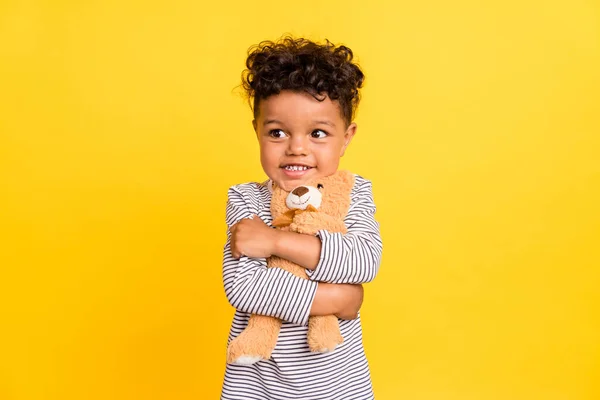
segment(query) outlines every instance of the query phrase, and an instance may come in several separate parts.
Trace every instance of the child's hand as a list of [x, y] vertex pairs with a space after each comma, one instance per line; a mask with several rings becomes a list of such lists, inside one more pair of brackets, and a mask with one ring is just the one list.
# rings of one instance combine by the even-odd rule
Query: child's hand
[[363, 285], [345, 284], [343, 285], [337, 285], [341, 294], [340, 298], [341, 302], [340, 309], [335, 315], [339, 318], [345, 320], [349, 320], [357, 318], [363, 301], [364, 293]]
[[330, 315], [332, 314], [341, 319], [345, 320], [349, 320], [357, 318], [360, 309], [363, 301], [364, 293], [362, 285], [354, 284], [332, 284], [319, 282], [316, 294], [311, 308], [310, 315], [313, 316]]
[[273, 254], [276, 231], [265, 224], [257, 215], [253, 215], [251, 219], [243, 219], [230, 228], [231, 235], [230, 244], [232, 255], [235, 259], [245, 256], [253, 258], [265, 258], [269, 257]]

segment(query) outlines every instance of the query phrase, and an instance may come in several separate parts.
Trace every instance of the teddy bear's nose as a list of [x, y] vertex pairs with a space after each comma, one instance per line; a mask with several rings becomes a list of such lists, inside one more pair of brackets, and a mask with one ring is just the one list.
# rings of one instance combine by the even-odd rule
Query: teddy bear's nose
[[301, 186], [296, 188], [291, 192], [295, 195], [299, 197], [300, 197], [309, 192], [309, 189], [304, 186]]

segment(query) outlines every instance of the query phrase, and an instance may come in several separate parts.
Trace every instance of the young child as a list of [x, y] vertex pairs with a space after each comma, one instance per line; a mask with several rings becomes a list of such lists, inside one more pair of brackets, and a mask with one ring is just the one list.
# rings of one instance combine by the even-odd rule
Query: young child
[[[227, 364], [221, 396], [221, 400], [277, 400], [281, 399], [324, 400], [373, 399], [369, 368], [363, 348], [361, 323], [358, 312], [363, 298], [362, 284], [374, 279], [378, 271], [382, 249], [370, 182], [356, 174], [351, 203], [345, 222], [349, 232], [345, 235], [323, 231], [314, 236], [282, 231], [271, 228], [270, 191], [275, 184], [289, 191], [311, 179], [328, 176], [337, 171], [340, 160], [356, 132], [357, 126], [352, 122], [364, 77], [349, 48], [287, 37], [277, 42], [263, 42], [249, 51], [242, 84], [253, 103], [254, 118], [253, 125], [259, 142], [261, 164], [269, 180], [263, 183], [248, 183], [230, 187], [225, 218], [230, 230], [224, 251], [223, 270], [224, 287], [228, 300], [236, 310], [229, 337], [229, 342], [244, 330], [251, 314], [272, 316], [283, 320], [278, 342], [270, 358], [250, 365]], [[338, 315], [343, 341], [332, 353], [311, 353], [306, 342], [309, 315]], [[310, 279], [301, 279], [279, 268], [266, 268], [266, 258], [273, 255], [289, 260], [306, 268]]]

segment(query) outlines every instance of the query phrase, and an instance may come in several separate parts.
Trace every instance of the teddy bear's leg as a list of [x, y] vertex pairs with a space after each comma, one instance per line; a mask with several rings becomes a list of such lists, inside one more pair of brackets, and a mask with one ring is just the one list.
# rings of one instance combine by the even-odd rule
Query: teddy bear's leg
[[272, 350], [275, 348], [282, 321], [273, 317], [258, 315], [251, 315], [248, 325], [242, 333], [231, 341], [227, 349], [227, 362], [233, 364], [246, 365], [250, 365], [262, 360], [266, 360], [270, 358]]
[[341, 334], [337, 317], [331, 315], [329, 316], [314, 316], [309, 319], [308, 339], [308, 344], [311, 351], [325, 353], [333, 351], [337, 346], [343, 342], [343, 338]]

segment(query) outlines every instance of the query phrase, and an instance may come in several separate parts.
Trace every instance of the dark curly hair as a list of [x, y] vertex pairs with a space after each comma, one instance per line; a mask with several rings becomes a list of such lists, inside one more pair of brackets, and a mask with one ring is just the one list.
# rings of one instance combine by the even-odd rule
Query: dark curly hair
[[360, 99], [359, 89], [363, 85], [364, 75], [360, 68], [353, 60], [353, 54], [350, 48], [342, 45], [336, 46], [328, 40], [323, 44], [319, 44], [304, 38], [294, 38], [290, 36], [286, 36], [275, 42], [271, 41], [264, 41], [250, 48], [246, 62], [247, 69], [242, 72], [242, 85], [245, 90], [256, 118], [258, 114], [258, 106], [260, 101], [272, 95], [277, 94], [284, 90], [288, 90], [308, 93], [321, 102], [328, 96], [332, 100], [337, 100], [344, 120], [349, 124], [353, 118]]

